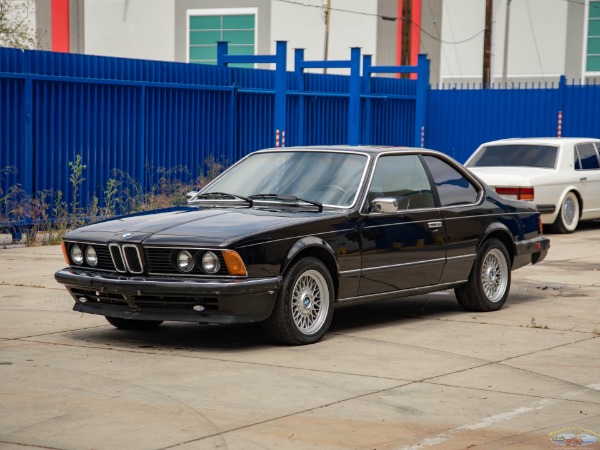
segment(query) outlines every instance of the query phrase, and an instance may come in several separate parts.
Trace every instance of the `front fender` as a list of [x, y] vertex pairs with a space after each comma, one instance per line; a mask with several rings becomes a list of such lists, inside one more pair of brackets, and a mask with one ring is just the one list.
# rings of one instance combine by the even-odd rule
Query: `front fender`
[[338, 262], [333, 249], [326, 241], [318, 237], [312, 236], [307, 236], [300, 239], [291, 247], [283, 261], [280, 273], [284, 273], [288, 268], [294, 259], [303, 251], [310, 248], [314, 248], [328, 253], [335, 265], [337, 270], [339, 271]]

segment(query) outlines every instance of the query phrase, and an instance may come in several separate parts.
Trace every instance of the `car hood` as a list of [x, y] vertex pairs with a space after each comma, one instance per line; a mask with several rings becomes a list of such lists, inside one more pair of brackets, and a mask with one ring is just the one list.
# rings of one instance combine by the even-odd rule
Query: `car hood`
[[491, 186], [530, 186], [534, 183], [536, 179], [546, 176], [555, 172], [554, 169], [525, 167], [468, 167], [469, 170], [481, 179], [487, 184]]
[[136, 243], [163, 245], [183, 244], [201, 246], [222, 246], [245, 237], [267, 231], [318, 220], [324, 216], [336, 215], [340, 213], [324, 211], [320, 213], [303, 210], [282, 211], [251, 208], [208, 208], [180, 207], [119, 217], [100, 222], [77, 229], [65, 235], [65, 239], [92, 242], [124, 241]]

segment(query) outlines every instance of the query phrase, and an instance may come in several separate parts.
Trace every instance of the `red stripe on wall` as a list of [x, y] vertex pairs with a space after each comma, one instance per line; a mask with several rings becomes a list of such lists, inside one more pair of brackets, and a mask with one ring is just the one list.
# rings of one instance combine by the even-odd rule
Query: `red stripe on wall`
[[[421, 12], [422, 4], [422, 0], [413, 0], [412, 9], [412, 16], [411, 43], [411, 65], [417, 65], [418, 59], [418, 55], [420, 51]], [[416, 79], [416, 74], [411, 74], [411, 79]]]
[[52, 0], [51, 13], [52, 47], [52, 51], [61, 52], [69, 52], [69, 0]]

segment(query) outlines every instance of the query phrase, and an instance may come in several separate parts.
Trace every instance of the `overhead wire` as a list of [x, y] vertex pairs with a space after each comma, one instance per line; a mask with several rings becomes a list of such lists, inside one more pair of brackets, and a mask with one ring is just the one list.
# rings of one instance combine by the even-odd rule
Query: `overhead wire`
[[526, 7], [527, 13], [531, 31], [532, 31], [534, 44], [535, 44], [536, 52], [541, 73], [543, 79], [546, 81], [546, 78], [544, 70], [538, 43], [531, 15], [529, 4], [529, 0], [524, 1]]
[[[350, 13], [361, 15], [381, 18], [387, 20], [395, 21], [400, 20], [404, 23], [409, 23], [416, 27], [425, 34], [437, 41], [445, 44], [456, 45], [464, 43], [472, 40], [483, 34], [485, 30], [485, 28], [466, 38], [458, 41], [446, 41], [438, 37], [433, 35], [421, 27], [420, 24], [412, 20], [406, 19], [402, 17], [384, 15], [353, 10], [330, 7], [331, 11], [334, 11]], [[302, 6], [311, 7], [321, 9], [323, 6], [306, 3], [298, 0], [274, 0], [283, 3], [294, 4]]]

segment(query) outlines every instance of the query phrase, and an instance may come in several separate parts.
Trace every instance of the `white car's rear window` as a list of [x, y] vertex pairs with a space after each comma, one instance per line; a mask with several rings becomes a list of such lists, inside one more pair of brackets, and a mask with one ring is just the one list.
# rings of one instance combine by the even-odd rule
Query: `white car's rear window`
[[511, 167], [525, 167], [548, 168], [554, 168], [556, 161], [558, 150], [557, 146], [529, 144], [510, 144], [508, 145], [496, 145], [483, 147], [468, 164], [468, 167], [496, 167], [500, 166]]

